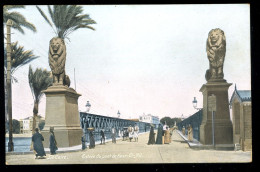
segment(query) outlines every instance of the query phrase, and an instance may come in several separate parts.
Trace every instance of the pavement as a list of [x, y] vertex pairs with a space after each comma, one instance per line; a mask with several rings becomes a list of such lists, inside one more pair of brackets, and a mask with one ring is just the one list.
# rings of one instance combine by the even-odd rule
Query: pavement
[[178, 134], [186, 141], [190, 148], [194, 149], [203, 150], [211, 150], [209, 149], [215, 150], [219, 150], [234, 151], [235, 149], [234, 144], [216, 144], [215, 146], [211, 145], [204, 145], [199, 142], [199, 141], [194, 138], [192, 139], [194, 140], [190, 141], [189, 142], [188, 137], [187, 135], [183, 135], [181, 131], [177, 130]]
[[139, 136], [138, 142], [117, 140], [117, 144], [113, 144], [110, 140], [104, 145], [96, 145], [95, 149], [89, 149], [73, 151], [67, 149], [67, 150], [63, 152], [59, 152], [55, 155], [51, 155], [47, 153], [46, 159], [35, 159], [35, 154], [6, 154], [6, 165], [19, 165], [42, 164], [136, 164], [140, 163], [144, 164], [149, 163], [221, 163], [248, 162], [252, 162], [252, 152], [234, 151], [206, 150], [201, 150], [191, 149], [189, 145], [185, 139], [175, 130], [171, 138], [172, 142], [170, 144], [158, 145], [147, 145], [149, 137], [149, 133], [145, 133]]

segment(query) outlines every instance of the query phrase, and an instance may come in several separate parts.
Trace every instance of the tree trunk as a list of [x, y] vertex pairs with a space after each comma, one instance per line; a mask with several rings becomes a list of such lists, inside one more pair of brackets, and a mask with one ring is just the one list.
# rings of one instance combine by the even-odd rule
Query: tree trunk
[[38, 112], [38, 102], [35, 101], [34, 103], [33, 114], [33, 121], [32, 130], [32, 134], [36, 133], [35, 132], [36, 124], [36, 120]]
[[[38, 102], [35, 101], [34, 104], [33, 113], [33, 117], [32, 132], [32, 136], [35, 132], [36, 124], [36, 120], [38, 112]], [[30, 150], [32, 151], [33, 149], [33, 142], [31, 142]]]

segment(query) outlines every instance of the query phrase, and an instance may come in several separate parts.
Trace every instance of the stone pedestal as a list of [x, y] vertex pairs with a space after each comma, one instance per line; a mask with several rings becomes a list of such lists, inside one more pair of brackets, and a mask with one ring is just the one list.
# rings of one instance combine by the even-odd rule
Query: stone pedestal
[[78, 108], [78, 96], [82, 96], [73, 89], [66, 86], [61, 85], [59, 86], [52, 86], [47, 89], [43, 91], [46, 96], [46, 105], [45, 124], [44, 128], [41, 132], [44, 138], [43, 144], [45, 148], [49, 147], [49, 135], [50, 137], [49, 131], [50, 127], [54, 127], [54, 132], [57, 143], [57, 147], [69, 147], [81, 144], [82, 128], [81, 130]]
[[209, 109], [208, 104], [208, 97], [212, 95], [213, 93], [216, 97], [216, 111], [214, 117], [215, 140], [214, 138], [216, 147], [221, 146], [227, 145], [227, 147], [231, 147], [229, 146], [233, 144], [233, 134], [232, 123], [230, 119], [229, 104], [228, 93], [228, 89], [232, 84], [226, 82], [226, 81], [222, 79], [220, 80], [209, 80], [208, 83], [204, 84], [201, 88], [200, 90], [203, 94], [203, 115], [202, 122], [200, 128], [200, 142], [205, 145], [212, 145], [212, 113]]

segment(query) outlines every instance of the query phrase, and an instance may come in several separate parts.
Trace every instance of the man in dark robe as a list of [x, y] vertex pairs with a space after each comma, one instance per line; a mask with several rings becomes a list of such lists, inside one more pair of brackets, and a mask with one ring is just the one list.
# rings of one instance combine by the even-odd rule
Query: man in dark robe
[[112, 143], [116, 143], [116, 130], [113, 126], [111, 130]]
[[95, 148], [95, 140], [93, 132], [95, 130], [93, 128], [89, 128], [89, 137], [90, 143], [89, 147], [90, 149]]
[[51, 155], [52, 155], [56, 154], [56, 150], [58, 150], [57, 145], [57, 144], [54, 133], [54, 127], [50, 127], [50, 136], [49, 140], [50, 146], [49, 144]]
[[[101, 145], [103, 143], [104, 145], [105, 143], [105, 138], [104, 129], [101, 129], [100, 133], [101, 135]], [[103, 141], [104, 142], [102, 142], [102, 141]]]
[[81, 139], [82, 143], [82, 149], [83, 151], [86, 147], [86, 144], [85, 146], [86, 138], [84, 133]]
[[155, 144], [155, 137], [154, 128], [152, 125], [150, 128], [149, 138], [148, 145], [153, 144]]
[[36, 152], [36, 159], [37, 159], [39, 155], [41, 157], [46, 156], [42, 142], [43, 140], [44, 142], [44, 138], [43, 137], [39, 132], [38, 128], [35, 129], [35, 134], [33, 134], [32, 139], [34, 151]]
[[162, 144], [162, 139], [163, 131], [163, 127], [160, 123], [158, 129], [157, 133], [156, 144]]

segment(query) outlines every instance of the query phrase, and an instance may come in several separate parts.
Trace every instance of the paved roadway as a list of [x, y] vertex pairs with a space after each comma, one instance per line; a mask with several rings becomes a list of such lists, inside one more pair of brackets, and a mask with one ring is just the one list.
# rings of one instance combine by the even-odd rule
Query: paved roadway
[[172, 141], [170, 144], [158, 145], [147, 145], [149, 134], [149, 132], [139, 136], [139, 142], [133, 142], [118, 140], [116, 144], [113, 144], [110, 142], [105, 145], [96, 145], [95, 149], [87, 149], [83, 151], [74, 152], [70, 152], [60, 153], [56, 155], [51, 155], [47, 154], [46, 159], [35, 159], [35, 155], [31, 154], [23, 155], [6, 155], [6, 164], [10, 165], [15, 164], [15, 165], [20, 164], [109, 164], [114, 163], [118, 164], [135, 163], [209, 163], [220, 162], [224, 163], [233, 162], [251, 162], [251, 152], [235, 151], [227, 151], [205, 150], [196, 150], [189, 148], [189, 146], [177, 132], [174, 132], [172, 136]]

